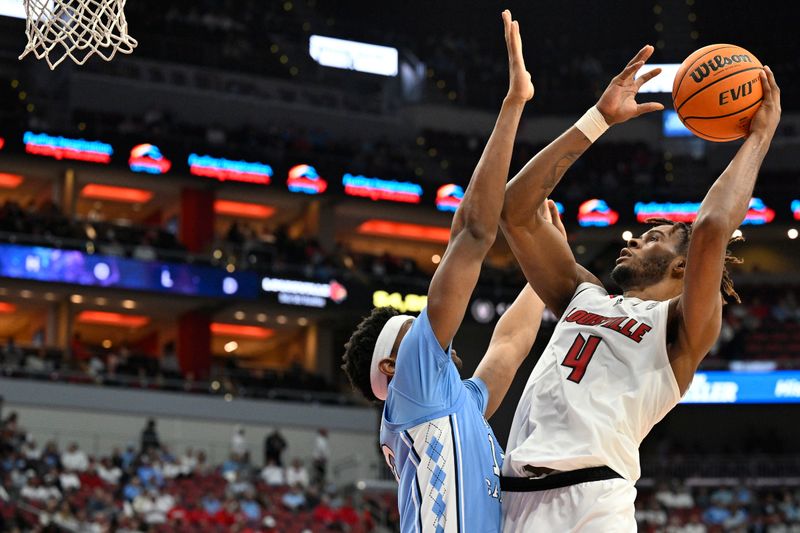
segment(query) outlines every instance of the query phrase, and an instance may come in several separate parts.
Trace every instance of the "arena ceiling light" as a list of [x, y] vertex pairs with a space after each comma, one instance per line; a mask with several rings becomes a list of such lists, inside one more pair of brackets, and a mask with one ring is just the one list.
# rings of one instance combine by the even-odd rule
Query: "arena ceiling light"
[[386, 76], [398, 76], [398, 50], [395, 48], [317, 35], [312, 35], [309, 40], [309, 54], [316, 62], [323, 66], [350, 70]]
[[357, 233], [364, 235], [424, 241], [439, 243], [448, 243], [450, 235], [450, 228], [445, 227], [431, 226], [377, 219], [373, 219], [363, 222], [357, 229]]
[[149, 317], [141, 315], [131, 315], [118, 313], [86, 310], [78, 314], [77, 321], [83, 323], [96, 324], [110, 326], [134, 328], [139, 328], [148, 324], [150, 320]]
[[265, 219], [270, 217], [276, 212], [274, 207], [258, 204], [225, 200], [219, 200], [214, 201], [214, 210], [216, 214], [237, 217], [244, 217], [258, 219]]
[[92, 183], [86, 185], [81, 191], [80, 196], [86, 198], [97, 199], [127, 203], [147, 203], [152, 199], [153, 193], [149, 190], [133, 188], [105, 185]]
[[4, 188], [13, 189], [19, 186], [24, 180], [24, 179], [21, 175], [5, 173], [0, 173], [0, 187]]
[[0, 0], [0, 15], [20, 19], [26, 19], [25, 8], [24, 3], [17, 0]]
[[657, 76], [643, 85], [639, 92], [642, 93], [672, 93], [673, 83], [680, 67], [680, 63], [669, 63], [667, 64], [646, 64], [636, 73], [635, 78], [639, 78], [646, 73], [660, 67], [663, 71]]

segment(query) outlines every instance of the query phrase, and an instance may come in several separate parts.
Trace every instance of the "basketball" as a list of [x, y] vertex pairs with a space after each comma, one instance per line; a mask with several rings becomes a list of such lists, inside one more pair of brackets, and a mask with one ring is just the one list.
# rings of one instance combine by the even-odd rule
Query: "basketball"
[[727, 44], [713, 44], [697, 50], [683, 61], [674, 80], [672, 92], [674, 107], [684, 125], [697, 136], [713, 142], [726, 142], [741, 138], [748, 134], [751, 119], [758, 109], [763, 96], [759, 75], [763, 65], [752, 53], [738, 46]]

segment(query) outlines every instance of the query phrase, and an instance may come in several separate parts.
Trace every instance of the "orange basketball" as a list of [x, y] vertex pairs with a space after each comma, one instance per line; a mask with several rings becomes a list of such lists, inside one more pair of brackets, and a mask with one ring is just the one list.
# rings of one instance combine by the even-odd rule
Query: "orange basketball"
[[743, 137], [748, 133], [751, 119], [760, 106], [763, 96], [759, 75], [763, 64], [752, 54], [743, 48], [728, 44], [717, 44], [704, 47], [694, 52], [682, 63], [674, 80], [672, 93], [674, 107], [683, 124], [696, 135], [709, 141], [720, 142], [731, 141]]

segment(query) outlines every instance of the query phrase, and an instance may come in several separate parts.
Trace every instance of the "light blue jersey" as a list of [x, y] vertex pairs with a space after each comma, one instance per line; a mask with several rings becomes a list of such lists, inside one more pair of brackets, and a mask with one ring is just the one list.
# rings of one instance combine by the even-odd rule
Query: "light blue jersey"
[[399, 484], [398, 498], [402, 533], [443, 533], [457, 532], [493, 533], [501, 530], [501, 495], [499, 479], [504, 454], [484, 416], [489, 394], [485, 385], [478, 377], [462, 381], [449, 353], [440, 347], [424, 309], [400, 343], [395, 368], [395, 374], [389, 385], [381, 426], [380, 441], [384, 455]]

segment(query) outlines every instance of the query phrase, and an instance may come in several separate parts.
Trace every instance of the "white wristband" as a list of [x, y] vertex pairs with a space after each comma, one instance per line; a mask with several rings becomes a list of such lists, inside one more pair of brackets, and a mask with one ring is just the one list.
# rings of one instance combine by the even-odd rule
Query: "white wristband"
[[593, 143], [610, 127], [606, 122], [603, 116], [597, 108], [593, 106], [575, 123], [575, 127], [578, 129]]

